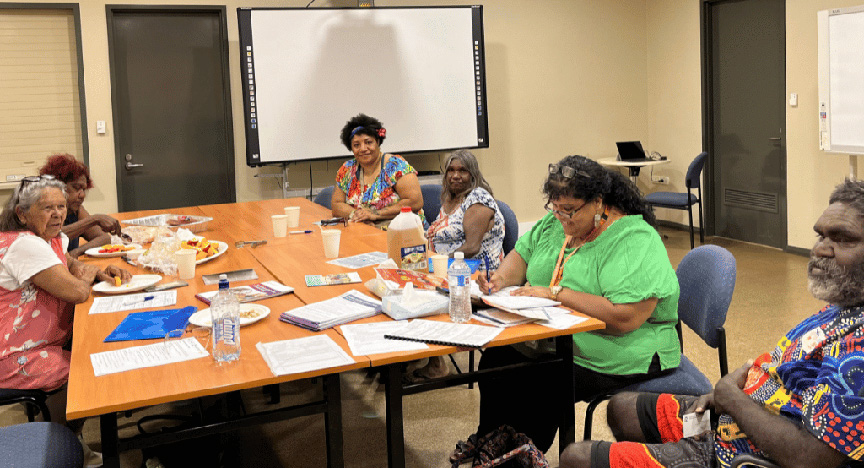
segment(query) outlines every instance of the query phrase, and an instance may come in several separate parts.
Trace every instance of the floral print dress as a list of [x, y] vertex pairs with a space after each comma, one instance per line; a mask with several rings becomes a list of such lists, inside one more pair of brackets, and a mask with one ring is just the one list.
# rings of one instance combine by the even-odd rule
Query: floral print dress
[[[10, 290], [0, 287], [0, 359], [0, 388], [13, 389], [38, 389], [49, 391], [60, 387], [68, 380], [70, 352], [62, 348], [68, 343], [72, 333], [72, 319], [73, 309], [68, 304], [36, 286], [27, 278], [19, 289]], [[35, 234], [26, 232], [0, 232], [0, 261], [6, 255], [10, 246], [18, 237]], [[66, 261], [61, 238], [57, 237], [51, 240], [50, 247], [65, 266]]]
[[[356, 208], [364, 207], [377, 211], [388, 207], [398, 202], [400, 198], [395, 189], [396, 183], [404, 175], [417, 172], [405, 159], [398, 155], [385, 155], [381, 157], [382, 168], [378, 176], [372, 184], [366, 186], [358, 176], [361, 168], [356, 159], [349, 160], [343, 164], [337, 172], [336, 181], [337, 188], [345, 193], [346, 203]], [[425, 224], [424, 214], [422, 209], [417, 213]]]

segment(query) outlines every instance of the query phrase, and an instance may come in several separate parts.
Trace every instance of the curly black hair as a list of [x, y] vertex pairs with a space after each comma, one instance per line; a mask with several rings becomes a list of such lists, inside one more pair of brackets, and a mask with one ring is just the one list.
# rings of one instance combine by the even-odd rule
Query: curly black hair
[[656, 228], [656, 217], [651, 207], [645, 200], [635, 183], [620, 173], [606, 169], [595, 161], [579, 155], [570, 155], [558, 162], [558, 166], [565, 166], [575, 169], [575, 174], [570, 178], [565, 178], [560, 169], [554, 173], [549, 173], [542, 190], [548, 200], [555, 200], [564, 197], [570, 197], [590, 202], [600, 197], [606, 205], [618, 208], [627, 215], [641, 215], [646, 222]]
[[376, 139], [379, 145], [381, 144], [386, 137], [379, 135], [379, 130], [383, 128], [382, 124], [378, 119], [361, 113], [347, 121], [345, 125], [342, 129], [340, 135], [341, 140], [348, 150], [352, 150], [351, 141], [354, 135], [360, 134], [371, 136]]

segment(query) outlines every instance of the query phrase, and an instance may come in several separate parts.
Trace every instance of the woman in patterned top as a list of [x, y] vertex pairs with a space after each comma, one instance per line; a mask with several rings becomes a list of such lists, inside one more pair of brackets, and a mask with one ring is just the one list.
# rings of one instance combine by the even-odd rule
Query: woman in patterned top
[[416, 170], [400, 156], [382, 153], [380, 147], [386, 136], [386, 130], [376, 118], [360, 114], [347, 122], [341, 132], [341, 140], [346, 147], [353, 152], [355, 158], [341, 165], [336, 177], [336, 184], [331, 201], [332, 216], [345, 218], [351, 221], [386, 226], [401, 210], [402, 206], [408, 206], [425, 221], [422, 209], [423, 199]]
[[492, 194], [492, 190], [480, 171], [475, 156], [468, 150], [459, 150], [450, 154], [445, 161], [444, 170], [441, 210], [427, 232], [432, 252], [449, 255], [457, 251], [463, 252], [466, 258], [481, 258], [480, 269], [485, 271], [487, 262], [491, 271], [497, 270], [503, 258], [504, 218]]

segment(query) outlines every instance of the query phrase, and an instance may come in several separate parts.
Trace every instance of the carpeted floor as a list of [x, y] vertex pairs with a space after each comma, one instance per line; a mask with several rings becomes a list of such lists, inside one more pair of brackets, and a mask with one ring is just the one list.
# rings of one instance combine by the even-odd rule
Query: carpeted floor
[[[708, 241], [729, 249], [737, 259], [738, 269], [736, 291], [727, 319], [729, 365], [732, 370], [747, 360], [771, 349], [781, 335], [806, 316], [816, 312], [821, 305], [806, 292], [806, 268], [807, 258], [756, 245], [716, 238]], [[260, 468], [281, 467], [326, 467], [323, 416], [317, 415], [245, 429], [157, 451], [165, 466], [217, 466], [220, 454], [222, 465]], [[407, 466], [411, 468], [449, 467], [447, 457], [457, 442], [475, 431], [479, 397], [476, 388], [458, 387], [406, 397], [404, 405]], [[343, 374], [342, 382], [345, 466], [349, 468], [379, 468], [387, 465], [383, 390], [370, 383], [362, 371]], [[689, 329], [685, 329], [685, 353], [713, 382], [719, 377], [716, 350], [706, 346]], [[313, 400], [321, 392], [320, 381], [284, 384], [280, 387], [283, 403]], [[142, 415], [186, 411], [196, 404], [190, 402], [141, 410], [120, 421], [125, 435], [137, 433], [135, 423]], [[690, 248], [687, 232], [663, 228], [670, 259], [675, 266]], [[19, 406], [0, 407], [0, 426], [27, 421]], [[266, 398], [259, 389], [241, 393], [247, 409], [267, 407]], [[595, 415], [594, 438], [612, 440], [605, 423], [605, 410], [602, 404]], [[99, 443], [98, 419], [90, 419], [85, 424], [84, 438], [95, 448]], [[123, 466], [135, 468], [143, 464], [140, 450], [123, 453]], [[574, 410], [577, 422], [577, 438], [581, 437], [585, 404], [577, 404]], [[552, 467], [558, 466], [557, 441], [547, 455]], [[467, 353], [456, 355], [460, 366], [467, 366]]]

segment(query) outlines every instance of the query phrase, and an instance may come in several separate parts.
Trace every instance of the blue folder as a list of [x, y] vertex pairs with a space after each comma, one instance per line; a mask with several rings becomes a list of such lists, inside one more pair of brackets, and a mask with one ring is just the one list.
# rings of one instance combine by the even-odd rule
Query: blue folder
[[197, 307], [190, 306], [179, 309], [170, 309], [131, 313], [105, 338], [104, 342], [149, 339], [162, 339], [171, 330], [185, 329], [190, 316], [197, 311]]

